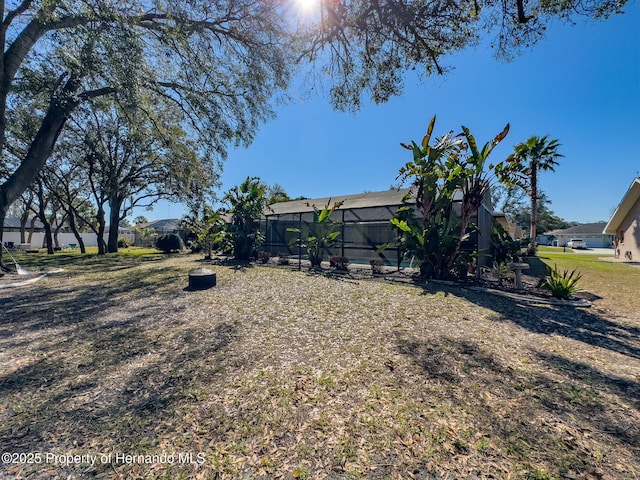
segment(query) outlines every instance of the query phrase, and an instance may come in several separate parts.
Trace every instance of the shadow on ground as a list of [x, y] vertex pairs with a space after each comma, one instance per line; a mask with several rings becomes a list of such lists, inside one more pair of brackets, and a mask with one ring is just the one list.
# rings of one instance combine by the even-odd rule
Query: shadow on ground
[[[222, 353], [237, 335], [237, 325], [212, 318], [210, 323], [194, 325], [184, 313], [188, 295], [181, 290], [188, 280], [184, 269], [150, 258], [125, 258], [111, 264], [109, 260], [103, 275], [82, 285], [66, 281], [64, 276], [50, 277], [31, 287], [5, 290], [0, 297], [0, 350], [3, 354], [3, 368], [0, 374], [0, 415], [3, 419], [0, 429], [0, 438], [4, 449], [11, 452], [64, 451], [69, 445], [90, 446], [92, 441], [118, 452], [138, 453], [141, 445], [156, 448], [163, 424], [168, 429], [180, 417], [175, 408], [200, 394], [200, 385], [206, 385], [208, 376], [219, 374], [228, 360]], [[74, 263], [72, 275], [97, 266], [90, 260], [79, 266]], [[133, 268], [154, 261], [151, 267], [141, 269]], [[161, 302], [156, 301], [160, 292], [168, 292]], [[127, 274], [109, 274], [126, 268]]]
[[[463, 410], [473, 424], [472, 431], [484, 438], [485, 454], [488, 462], [494, 456], [510, 458], [514, 465], [544, 465], [547, 472], [565, 478], [602, 478], [621, 461], [626, 465], [624, 472], [632, 475], [640, 465], [627, 459], [639, 458], [640, 448], [639, 404], [640, 386], [637, 382], [606, 375], [588, 366], [555, 355], [539, 354], [537, 358], [549, 366], [549, 373], [506, 366], [496, 357], [475, 343], [458, 339], [443, 337], [431, 340], [404, 333], [397, 337], [397, 350], [420, 367], [425, 377], [427, 386], [446, 391], [454, 411]], [[463, 441], [458, 448], [467, 449], [469, 445]]]
[[447, 294], [454, 294], [484, 308], [495, 312], [495, 321], [512, 323], [536, 334], [551, 335], [558, 335], [637, 359], [640, 359], [640, 328], [620, 324], [603, 317], [589, 309], [566, 306], [553, 306], [497, 296], [487, 292], [474, 291], [456, 286], [449, 287], [438, 284], [429, 283], [422, 287], [425, 293], [432, 294], [443, 291]]

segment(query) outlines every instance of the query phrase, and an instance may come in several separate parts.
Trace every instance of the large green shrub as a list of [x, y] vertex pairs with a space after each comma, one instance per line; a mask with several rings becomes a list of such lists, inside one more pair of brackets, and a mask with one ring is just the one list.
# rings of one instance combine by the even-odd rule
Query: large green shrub
[[174, 233], [170, 233], [161, 235], [157, 238], [156, 243], [156, 248], [164, 253], [168, 253], [180, 251], [184, 248], [183, 242], [180, 236]]
[[118, 248], [127, 248], [131, 246], [131, 243], [129, 239], [125, 237], [120, 237], [117, 242], [118, 244]]
[[223, 217], [223, 213], [208, 206], [204, 206], [201, 213], [194, 209], [190, 214], [183, 217], [181, 224], [181, 228], [187, 233], [187, 237], [192, 253], [197, 253], [204, 250], [205, 254], [205, 259], [211, 259], [213, 250], [217, 248], [222, 249], [226, 238], [225, 232], [226, 224]]

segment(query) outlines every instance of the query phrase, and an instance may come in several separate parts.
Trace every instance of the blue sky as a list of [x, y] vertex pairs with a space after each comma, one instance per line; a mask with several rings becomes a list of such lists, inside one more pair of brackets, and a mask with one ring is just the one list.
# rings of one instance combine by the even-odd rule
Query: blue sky
[[[408, 77], [404, 94], [382, 105], [367, 103], [356, 114], [333, 111], [325, 91], [311, 94], [278, 108], [277, 118], [262, 126], [254, 142], [248, 149], [232, 150], [224, 166], [222, 192], [236, 185], [249, 176], [258, 176], [268, 184], [279, 183], [290, 196], [325, 197], [388, 189], [392, 185], [401, 166], [411, 159], [411, 153], [400, 147], [399, 142], [420, 141], [432, 116], [437, 115], [435, 134], [442, 134], [467, 125], [480, 145], [493, 138], [507, 122], [511, 124], [509, 135], [493, 152], [491, 160], [496, 163], [511, 153], [513, 146], [533, 135], [547, 135], [560, 141], [563, 158], [554, 173], [542, 173], [540, 187], [552, 201], [551, 210], [567, 220], [585, 222], [607, 220], [640, 169], [640, 7], [632, 0], [624, 14], [599, 22], [585, 20], [573, 26], [558, 22], [549, 26], [546, 38], [510, 63], [499, 62], [488, 47], [482, 46], [451, 56], [446, 63], [455, 69], [443, 76], [434, 76], [424, 80]], [[186, 211], [181, 205], [162, 203], [151, 212], [142, 210], [135, 211], [151, 219], [181, 217]]]

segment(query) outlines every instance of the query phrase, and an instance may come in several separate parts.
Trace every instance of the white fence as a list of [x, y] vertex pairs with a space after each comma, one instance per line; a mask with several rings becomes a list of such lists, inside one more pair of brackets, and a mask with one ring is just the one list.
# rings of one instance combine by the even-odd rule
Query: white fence
[[[76, 237], [71, 233], [58, 233], [58, 239], [60, 243], [60, 247], [64, 248], [78, 244]], [[34, 232], [29, 243], [27, 232], [26, 240], [30, 246], [26, 248], [42, 248], [44, 244], [44, 232]], [[16, 249], [20, 244], [20, 232], [4, 232], [2, 241], [6, 244], [12, 241]], [[81, 233], [80, 235], [86, 247], [98, 246], [97, 235], [93, 233]], [[119, 233], [118, 238], [124, 237], [133, 242], [135, 238], [134, 233]], [[105, 243], [108, 239], [108, 233], [105, 233], [104, 237]]]

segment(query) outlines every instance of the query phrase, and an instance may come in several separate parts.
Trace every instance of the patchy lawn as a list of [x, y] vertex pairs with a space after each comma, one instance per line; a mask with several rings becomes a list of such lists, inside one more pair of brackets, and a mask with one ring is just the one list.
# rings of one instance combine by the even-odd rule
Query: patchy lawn
[[65, 271], [25, 287], [0, 290], [0, 440], [4, 453], [17, 453], [0, 467], [0, 477], [17, 478], [287, 478], [372, 479], [401, 478], [628, 479], [640, 476], [640, 320], [633, 310], [622, 316], [605, 308], [579, 309], [522, 304], [503, 298], [443, 285], [425, 287], [309, 274], [284, 268], [216, 266], [218, 286], [206, 291], [185, 291], [188, 270], [200, 265], [193, 256], [115, 255], [104, 257], [73, 255], [19, 259], [24, 266], [61, 262]]
[[557, 266], [559, 270], [571, 270], [575, 269], [583, 275], [580, 284], [581, 288], [590, 294], [597, 310], [607, 315], [614, 315], [618, 317], [625, 317], [640, 318], [640, 267], [615, 261], [613, 255], [606, 257], [599, 257], [598, 255], [582, 253], [540, 252], [540, 259], [551, 268]]

